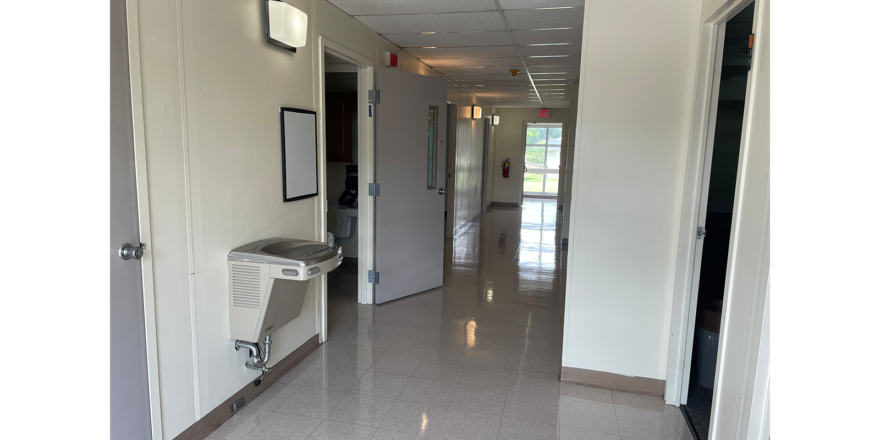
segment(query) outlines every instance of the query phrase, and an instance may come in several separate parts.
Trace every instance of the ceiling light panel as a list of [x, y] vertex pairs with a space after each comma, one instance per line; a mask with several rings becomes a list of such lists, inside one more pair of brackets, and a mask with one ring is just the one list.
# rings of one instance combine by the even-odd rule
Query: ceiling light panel
[[416, 47], [404, 47], [403, 50], [418, 58], [486, 58], [509, 57], [517, 57], [518, 53], [515, 46], [511, 45], [509, 46], [491, 46], [469, 47], [437, 47], [433, 49], [428, 49]]
[[583, 30], [580, 25], [571, 29], [535, 30], [514, 30], [513, 33], [517, 43], [521, 45], [534, 44], [559, 43], [581, 43]]
[[514, 40], [507, 31], [492, 31], [490, 32], [440, 32], [432, 34], [411, 33], [399, 34], [384, 34], [383, 36], [393, 43], [401, 47], [423, 47], [427, 46], [446, 47], [473, 46], [495, 46], [514, 45]]
[[380, 34], [393, 33], [417, 33], [434, 31], [439, 32], [484, 31], [494, 31], [506, 29], [499, 12], [468, 12], [464, 13], [427, 14], [405, 15], [361, 15], [353, 17]]
[[525, 46], [520, 49], [522, 56], [527, 57], [527, 56], [544, 55], [559, 55], [578, 56], [581, 52], [581, 48], [580, 44], [570, 44], [572, 45], [556, 46]]
[[571, 66], [573, 65], [543, 65], [539, 66], [529, 67], [529, 71], [533, 74], [541, 74], [549, 72], [577, 73], [579, 70], [579, 65]]
[[509, 74], [482, 75], [468, 74], [444, 74], [449, 78], [457, 82], [463, 81], [467, 82], [482, 83], [479, 81], [521, 81], [528, 82], [529, 78], [525, 75], [519, 75], [515, 77]]
[[472, 87], [477, 84], [482, 84], [484, 88], [492, 86], [516, 86], [525, 88], [525, 86], [530, 84], [527, 78], [526, 81], [483, 81], [475, 82], [459, 81], [455, 81], [461, 83], [463, 87]]
[[497, 9], [494, 0], [458, 0], [424, 1], [378, 0], [327, 0], [332, 4], [350, 15], [381, 15], [404, 14], [417, 14], [459, 12], [488, 11]]
[[503, 10], [518, 9], [530, 9], [541, 8], [564, 7], [584, 7], [585, 1], [583, 0], [498, 0]]
[[[505, 15], [509, 24], [511, 29], [515, 30], [520, 29], [538, 29], [551, 28], [574, 27], [583, 26], [584, 16], [584, 7], [567, 9], [540, 9], [518, 10], [505, 10]], [[517, 39], [518, 44], [525, 44], [521, 42]]]
[[[488, 58], [484, 59], [480, 58], [425, 58], [420, 60], [431, 67], [476, 67], [480, 66], [487, 67], [502, 66], [517, 65], [521, 65], [521, 60], [518, 58]], [[547, 60], [554, 60], [558, 58], [551, 58]]]

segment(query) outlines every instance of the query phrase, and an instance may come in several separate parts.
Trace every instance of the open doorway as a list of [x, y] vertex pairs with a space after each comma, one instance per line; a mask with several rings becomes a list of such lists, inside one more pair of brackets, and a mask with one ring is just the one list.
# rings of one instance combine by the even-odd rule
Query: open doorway
[[696, 298], [692, 325], [689, 329], [689, 337], [692, 342], [685, 360], [685, 375], [682, 381], [682, 410], [696, 440], [707, 440], [709, 434], [721, 320], [724, 299], [735, 192], [738, 170], [748, 74], [750, 66], [750, 38], [754, 13], [754, 3], [723, 24], [719, 24], [716, 63], [713, 92], [700, 198], [698, 231], [694, 262], [691, 297]]
[[563, 128], [561, 123], [527, 123], [524, 152], [524, 163], [523, 194], [525, 198], [556, 198], [558, 193], [562, 135]]
[[[326, 176], [327, 227], [328, 239], [341, 246], [344, 258], [341, 266], [327, 276], [327, 292], [328, 314], [348, 312], [337, 305], [356, 303], [358, 295], [358, 241], [359, 237], [358, 146], [358, 73], [355, 65], [330, 53], [324, 53], [324, 113]], [[327, 316], [332, 321], [335, 316]]]

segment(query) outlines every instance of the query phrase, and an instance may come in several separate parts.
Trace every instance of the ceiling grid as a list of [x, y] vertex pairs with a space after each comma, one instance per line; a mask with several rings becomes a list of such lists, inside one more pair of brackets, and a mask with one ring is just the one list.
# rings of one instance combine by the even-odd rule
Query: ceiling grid
[[[584, 0], [371, 0], [327, 0], [469, 92], [497, 107], [568, 107], [573, 88], [579, 76]], [[515, 77], [510, 74], [511, 68], [521, 71]]]

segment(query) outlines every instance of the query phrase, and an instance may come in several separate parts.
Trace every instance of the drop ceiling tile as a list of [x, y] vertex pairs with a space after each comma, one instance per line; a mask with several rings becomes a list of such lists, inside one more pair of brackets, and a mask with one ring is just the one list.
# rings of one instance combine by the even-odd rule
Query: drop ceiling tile
[[528, 75], [520, 74], [515, 77], [508, 73], [506, 74], [478, 75], [470, 74], [445, 74], [445, 76], [454, 81], [459, 82], [493, 81], [504, 80], [514, 80], [529, 81]]
[[560, 55], [579, 56], [581, 52], [581, 44], [569, 44], [567, 45], [535, 46], [524, 46], [520, 49], [522, 56], [551, 55]]
[[533, 73], [532, 78], [536, 81], [542, 81], [546, 79], [556, 78], [570, 80], [579, 78], [579, 73], [544, 74], [540, 73]]
[[531, 30], [514, 30], [513, 33], [517, 43], [521, 45], [530, 44], [565, 43], [581, 43], [583, 30], [580, 25], [571, 29]]
[[410, 33], [400, 34], [384, 34], [383, 36], [393, 43], [401, 47], [446, 47], [469, 46], [496, 46], [511, 45], [515, 43], [509, 32], [505, 31], [493, 31], [489, 32], [440, 32], [433, 34]]
[[584, 16], [584, 7], [567, 9], [545, 9], [515, 10], [505, 11], [505, 15], [509, 24], [511, 29], [544, 29], [583, 26]]
[[486, 11], [496, 10], [495, 0], [444, 0], [440, 1], [432, 0], [372, 0], [368, 1], [360, 0], [327, 0], [332, 4], [350, 15], [377, 15], [410, 14]]
[[440, 47], [429, 49], [418, 47], [403, 47], [402, 49], [417, 58], [485, 58], [508, 57], [518, 57], [519, 55], [516, 46], [511, 45], [509, 46], [492, 46], [470, 47]]
[[578, 7], [584, 7], [585, 1], [583, 0], [498, 0], [503, 10], [518, 9], [551, 8], [554, 7], [567, 7], [571, 6]]
[[529, 66], [529, 71], [533, 73], [545, 73], [549, 72], [570, 73], [577, 73], [579, 70], [579, 65], [543, 65], [539, 66]]
[[[521, 64], [516, 65], [493, 67], [445, 67], [437, 68], [436, 70], [445, 75], [477, 74], [505, 74], [509, 75], [509, 70], [514, 69], [523, 70]], [[571, 70], [569, 66], [559, 66], [564, 69], [567, 68]]]
[[[516, 58], [446, 58], [425, 58], [420, 60], [431, 67], [471, 67], [482, 66], [486, 67], [515, 65], [523, 63], [518, 57]], [[556, 58], [551, 58], [555, 60]]]
[[425, 14], [407, 15], [363, 15], [354, 17], [379, 34], [394, 33], [447, 32], [474, 31], [494, 31], [506, 29], [499, 12], [467, 12], [465, 13]]
[[512, 81], [508, 80], [500, 81], [502, 80], [495, 81], [467, 82], [463, 82], [455, 81], [461, 83], [464, 87], [468, 87], [472, 84], [482, 84], [485, 86], [526, 86], [531, 84], [526, 77], [526, 81]]
[[535, 65], [573, 65], [580, 66], [580, 57], [540, 57], [538, 58], [525, 58], [526, 65], [530, 66]]

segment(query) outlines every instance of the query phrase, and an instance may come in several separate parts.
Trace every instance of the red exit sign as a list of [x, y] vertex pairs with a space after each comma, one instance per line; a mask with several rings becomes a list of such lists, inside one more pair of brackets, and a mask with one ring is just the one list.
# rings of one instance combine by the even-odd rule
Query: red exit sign
[[539, 112], [539, 117], [549, 117], [550, 114], [549, 109], [540, 109]]

